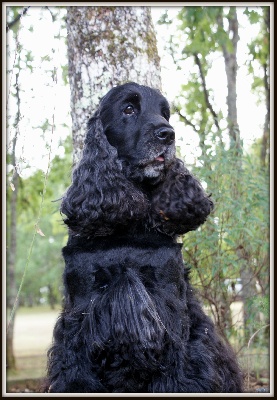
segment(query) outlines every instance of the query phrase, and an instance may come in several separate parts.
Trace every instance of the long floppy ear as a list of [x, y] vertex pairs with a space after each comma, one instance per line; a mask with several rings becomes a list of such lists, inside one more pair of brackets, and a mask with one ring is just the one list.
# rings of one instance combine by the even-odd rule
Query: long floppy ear
[[189, 231], [196, 229], [205, 222], [207, 217], [213, 209], [213, 202], [205, 192], [200, 183], [188, 170], [184, 165], [182, 161], [176, 158], [175, 162], [171, 166], [167, 172], [165, 181], [158, 186], [153, 194], [151, 202], [151, 207], [152, 211], [151, 216], [157, 228], [169, 234], [183, 234]]
[[118, 158], [116, 149], [109, 144], [105, 134], [98, 111], [89, 121], [82, 158], [73, 173], [72, 183], [62, 200], [61, 211], [67, 217], [64, 221], [74, 233], [88, 235], [92, 234], [101, 235], [109, 234], [114, 229], [115, 225], [124, 224], [133, 219], [139, 219], [147, 213], [148, 206], [148, 202], [144, 195], [123, 175], [121, 163]]

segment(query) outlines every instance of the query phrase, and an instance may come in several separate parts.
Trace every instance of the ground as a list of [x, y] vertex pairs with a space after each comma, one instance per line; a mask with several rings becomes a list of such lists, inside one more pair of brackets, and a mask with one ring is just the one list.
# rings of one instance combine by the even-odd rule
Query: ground
[[[45, 307], [35, 307], [31, 309], [22, 308], [18, 311], [15, 321], [15, 329], [14, 346], [17, 365], [17, 370], [7, 374], [7, 393], [38, 393], [42, 383], [42, 379], [45, 375], [47, 358], [46, 357], [47, 350], [51, 344], [53, 328], [59, 312], [58, 308], [55, 310]], [[246, 377], [246, 392], [251, 393], [257, 392], [260, 393], [269, 393], [269, 369], [265, 368], [250, 373], [249, 380]], [[261, 365], [261, 356], [257, 354], [259, 364]]]

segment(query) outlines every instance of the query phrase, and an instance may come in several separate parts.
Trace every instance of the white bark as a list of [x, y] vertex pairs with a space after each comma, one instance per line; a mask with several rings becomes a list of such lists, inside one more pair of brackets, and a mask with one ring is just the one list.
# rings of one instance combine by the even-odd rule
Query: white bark
[[102, 96], [114, 86], [128, 81], [132, 81], [161, 89], [160, 67], [155, 35], [149, 7], [142, 7], [138, 6], [130, 7], [121, 6], [115, 7], [96, 6], [81, 7], [69, 6], [67, 14], [68, 44], [69, 76], [71, 91], [71, 106], [74, 154], [75, 163], [79, 158], [82, 150], [87, 121], [96, 109]]

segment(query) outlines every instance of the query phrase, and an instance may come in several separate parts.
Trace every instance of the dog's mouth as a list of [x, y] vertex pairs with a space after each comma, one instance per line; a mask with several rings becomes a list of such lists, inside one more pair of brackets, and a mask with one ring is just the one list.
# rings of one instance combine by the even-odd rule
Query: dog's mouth
[[140, 161], [139, 163], [132, 167], [133, 164], [127, 163], [128, 167], [128, 175], [132, 180], [141, 182], [145, 181], [153, 185], [157, 184], [164, 179], [165, 173], [167, 169], [168, 169], [174, 158], [175, 153], [173, 148], [168, 151], [167, 149], [162, 152], [153, 152], [149, 154], [147, 158]]
[[143, 168], [148, 167], [156, 167], [160, 168], [164, 166], [165, 160], [165, 154], [163, 153], [158, 154], [160, 155], [153, 155], [147, 159], [144, 160], [140, 162], [140, 166]]
[[160, 154], [162, 155], [157, 156], [154, 161], [156, 161], [160, 163], [165, 161], [164, 154]]
[[171, 150], [166, 150], [165, 152], [161, 153], [154, 158], [152, 162], [152, 164], [158, 167], [162, 167], [162, 166], [166, 168], [170, 165], [174, 157], [175, 152]]
[[151, 160], [146, 164], [150, 167], [151, 167], [156, 170], [159, 171], [163, 170], [165, 167], [166, 162], [166, 158], [164, 153], [162, 153]]

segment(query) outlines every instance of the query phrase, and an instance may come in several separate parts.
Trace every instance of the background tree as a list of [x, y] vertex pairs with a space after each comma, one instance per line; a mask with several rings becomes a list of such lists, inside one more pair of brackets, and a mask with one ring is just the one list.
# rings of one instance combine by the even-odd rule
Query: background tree
[[[52, 161], [52, 165], [47, 184], [47, 189], [44, 195], [44, 205], [40, 220], [40, 226], [44, 236], [39, 236], [38, 241], [38, 245], [34, 246], [28, 266], [28, 274], [25, 276], [19, 299], [20, 305], [29, 306], [39, 305], [44, 303], [48, 304], [53, 308], [61, 303], [62, 295], [62, 291], [61, 284], [64, 265], [61, 254], [61, 248], [65, 245], [67, 233], [61, 221], [61, 217], [59, 213], [59, 199], [62, 194], [70, 184], [70, 174], [72, 162], [72, 139], [69, 135], [64, 144], [65, 152], [63, 156], [56, 155]], [[20, 180], [18, 199], [17, 235], [18, 243], [16, 274], [18, 288], [23, 275], [26, 263], [26, 250], [30, 245], [32, 238], [34, 228], [34, 224], [40, 204], [43, 187], [43, 182], [44, 172], [38, 169], [34, 174], [27, 178]]]
[[[39, 171], [29, 178], [24, 179], [22, 171], [30, 168], [22, 153], [23, 126], [26, 119], [22, 110], [26, 100], [25, 93], [30, 89], [30, 85], [24, 86], [26, 82], [26, 73], [32, 73], [34, 58], [30, 51], [22, 45], [21, 38], [22, 18], [26, 18], [29, 7], [8, 7], [7, 12], [7, 34], [9, 38], [7, 42], [7, 160], [7, 328], [6, 345], [7, 369], [11, 370], [16, 368], [14, 353], [14, 323], [18, 305], [26, 303], [32, 305], [40, 302], [40, 289], [44, 284], [38, 277], [38, 272], [41, 259], [43, 244], [35, 247], [38, 255], [34, 270], [28, 257], [28, 249], [31, 249], [32, 238], [34, 238], [34, 231], [43, 233], [36, 224], [42, 199], [46, 197], [46, 193], [43, 182], [45, 181], [45, 172]], [[44, 122], [45, 130], [41, 129], [42, 135], [47, 136], [46, 131], [53, 132], [54, 126], [53, 120], [51, 125], [47, 118]], [[37, 134], [38, 128], [32, 126], [33, 137]], [[25, 274], [28, 265], [29, 271], [35, 271], [31, 275]], [[51, 257], [45, 251], [45, 259], [50, 261]], [[49, 286], [50, 284], [46, 277], [47, 273], [42, 275]], [[48, 153], [48, 168], [50, 163], [50, 157]], [[59, 176], [62, 182], [67, 181]], [[29, 96], [27, 102], [31, 103]], [[60, 222], [55, 221], [54, 226]], [[45, 220], [50, 217], [45, 215]], [[49, 9], [45, 9], [49, 14]], [[32, 25], [29, 30], [32, 31]], [[54, 269], [51, 274], [54, 275]]]
[[[9, 212], [8, 210], [9, 221], [8, 241], [7, 264], [7, 304], [8, 314], [17, 309], [13, 307], [16, 305], [17, 290], [16, 279], [16, 262], [17, 240], [16, 230], [17, 222], [17, 202], [18, 194], [19, 176], [17, 170], [17, 162], [15, 153], [16, 149], [17, 139], [19, 131], [20, 111], [19, 79], [19, 72], [16, 75], [16, 89], [17, 111], [14, 123], [16, 131], [15, 135], [12, 141], [11, 165], [13, 166], [12, 173], [12, 178], [10, 182], [10, 188], [12, 191], [8, 202]], [[7, 367], [10, 369], [15, 369], [16, 365], [13, 347], [14, 327], [14, 318], [12, 318], [7, 327], [7, 340], [6, 344], [7, 348]]]
[[253, 76], [253, 81], [252, 88], [257, 94], [259, 99], [265, 103], [266, 110], [264, 124], [263, 134], [260, 145], [260, 158], [262, 167], [269, 167], [269, 161], [270, 117], [270, 38], [270, 7], [261, 7], [261, 11], [246, 8], [245, 13], [249, 18], [251, 24], [260, 24], [260, 31], [257, 37], [248, 45], [250, 58], [248, 62], [249, 73]]
[[[9, 137], [11, 148], [11, 152], [8, 156], [8, 162], [12, 165], [11, 174], [11, 178], [6, 191], [10, 194], [7, 200], [7, 213], [9, 229], [7, 231], [7, 315], [11, 313], [15, 314], [16, 310], [17, 289], [16, 280], [16, 265], [17, 237], [16, 233], [17, 219], [17, 206], [19, 179], [18, 168], [18, 161], [16, 158], [16, 150], [19, 133], [19, 125], [21, 117], [19, 80], [20, 72], [20, 56], [15, 64], [18, 72], [15, 75], [15, 89], [13, 94], [16, 100], [16, 112], [14, 120], [12, 123], [14, 130], [14, 134], [13, 138]], [[7, 327], [7, 338], [6, 342], [7, 360], [7, 368], [12, 369], [16, 369], [16, 362], [14, 354], [13, 340], [14, 334], [14, 318], [11, 318]], [[17, 49], [21, 48], [18, 38], [18, 31], [20, 24], [20, 17], [28, 10], [20, 12], [19, 7], [15, 7], [11, 13], [11, 17], [10, 26], [7, 26], [7, 29], [13, 28], [15, 43]]]
[[151, 17], [150, 7], [137, 7], [121, 6], [117, 7], [95, 6], [83, 6], [79, 7], [69, 6], [67, 10], [68, 50], [68, 67], [71, 92], [71, 108], [74, 154], [74, 161], [78, 159], [82, 150], [87, 121], [96, 109], [101, 98], [110, 89], [114, 86], [129, 81], [161, 88], [160, 67], [155, 34]]
[[[178, 69], [183, 70], [190, 68], [191, 72], [176, 101], [175, 108], [181, 120], [195, 131], [199, 138], [199, 147], [201, 152], [196, 164], [191, 167], [212, 193], [215, 203], [215, 211], [212, 219], [196, 232], [191, 232], [184, 237], [184, 258], [193, 266], [192, 273], [195, 284], [198, 284], [205, 303], [209, 306], [215, 320], [225, 337], [239, 333], [233, 329], [232, 306], [235, 300], [242, 299], [244, 303], [244, 331], [246, 341], [257, 326], [253, 315], [253, 302], [257, 294], [256, 281], [263, 282], [263, 296], [268, 296], [268, 278], [265, 273], [268, 269], [268, 224], [269, 220], [268, 199], [268, 177], [261, 174], [254, 161], [245, 155], [237, 118], [237, 92], [236, 88], [237, 68], [237, 47], [239, 39], [238, 21], [236, 7], [210, 7], [183, 7], [178, 15], [179, 23], [176, 35], [172, 35], [169, 42], [172, 56]], [[221, 57], [224, 61], [227, 91], [226, 102], [227, 110], [216, 108], [213, 90], [207, 84], [214, 60]], [[166, 14], [159, 23], [172, 23]], [[239, 278], [242, 283], [242, 289], [238, 290]]]
[[217, 30], [222, 39], [220, 43], [222, 50], [224, 59], [227, 82], [227, 100], [226, 98], [228, 112], [227, 116], [228, 128], [230, 140], [230, 148], [238, 148], [241, 146], [240, 139], [240, 133], [237, 116], [237, 72], [238, 68], [237, 59], [237, 47], [239, 39], [237, 14], [236, 7], [230, 7], [228, 11], [225, 15], [228, 25], [227, 31], [225, 31], [223, 21], [224, 17], [223, 6], [218, 9], [217, 19], [218, 25]]

